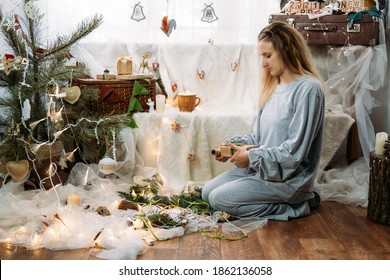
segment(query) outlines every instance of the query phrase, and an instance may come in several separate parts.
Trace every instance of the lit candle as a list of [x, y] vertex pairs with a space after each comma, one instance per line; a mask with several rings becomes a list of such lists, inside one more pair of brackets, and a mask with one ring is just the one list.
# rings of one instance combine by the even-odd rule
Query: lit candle
[[161, 94], [157, 94], [156, 97], [156, 112], [158, 113], [162, 113], [164, 111], [165, 107], [165, 95]]
[[70, 194], [67, 198], [67, 204], [69, 205], [73, 205], [80, 206], [80, 197], [78, 195], [74, 194]]
[[384, 151], [384, 146], [385, 142], [388, 138], [388, 134], [384, 132], [380, 132], [376, 134], [376, 138], [375, 153], [377, 155], [383, 155]]

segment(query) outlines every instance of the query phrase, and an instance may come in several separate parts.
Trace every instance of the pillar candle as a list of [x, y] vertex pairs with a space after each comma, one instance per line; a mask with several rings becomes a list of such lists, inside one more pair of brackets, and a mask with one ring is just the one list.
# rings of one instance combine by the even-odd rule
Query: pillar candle
[[156, 97], [156, 109], [157, 113], [162, 113], [164, 111], [165, 107], [165, 95], [161, 94], [157, 94]]
[[385, 142], [388, 138], [388, 134], [384, 132], [380, 132], [376, 134], [375, 155], [383, 155], [384, 151], [384, 146]]
[[67, 204], [69, 205], [73, 205], [80, 206], [80, 197], [78, 195], [74, 194], [70, 194], [67, 198]]

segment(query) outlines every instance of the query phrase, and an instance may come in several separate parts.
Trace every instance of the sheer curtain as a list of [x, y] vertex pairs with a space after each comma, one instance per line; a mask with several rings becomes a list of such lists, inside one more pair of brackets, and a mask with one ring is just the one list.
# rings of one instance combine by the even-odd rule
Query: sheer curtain
[[[69, 31], [74, 30], [80, 21], [97, 13], [103, 15], [104, 19], [103, 24], [89, 36], [85, 40], [92, 42], [104, 42], [113, 41], [131, 43], [131, 42], [144, 43], [206, 43], [212, 40], [217, 43], [228, 44], [239, 44], [256, 43], [257, 35], [263, 26], [267, 25], [269, 14], [280, 11], [280, 0], [268, 0], [264, 1], [252, 0], [167, 0], [72, 0], [37, 0], [41, 13], [45, 13], [45, 24], [49, 37], [59, 34], [68, 34]], [[176, 20], [176, 28], [168, 37], [161, 29], [163, 16]], [[214, 10], [214, 21], [210, 22], [201, 20], [207, 6]], [[136, 9], [142, 12], [146, 19], [137, 21], [133, 19], [136, 4], [140, 6]]]

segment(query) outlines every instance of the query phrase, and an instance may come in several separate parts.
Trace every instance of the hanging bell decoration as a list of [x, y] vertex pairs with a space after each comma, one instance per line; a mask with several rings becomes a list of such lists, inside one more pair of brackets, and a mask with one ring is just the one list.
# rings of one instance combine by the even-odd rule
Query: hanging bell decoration
[[212, 3], [209, 5], [205, 4], [206, 7], [202, 10], [203, 14], [201, 19], [202, 21], [210, 23], [219, 19], [218, 18], [216, 15], [214, 8], [212, 7], [213, 3]]
[[146, 17], [144, 14], [143, 10], [143, 6], [140, 5], [140, 2], [139, 2], [134, 6], [133, 11], [131, 18], [131, 19], [136, 21], [138, 22], [143, 20], [147, 18]]

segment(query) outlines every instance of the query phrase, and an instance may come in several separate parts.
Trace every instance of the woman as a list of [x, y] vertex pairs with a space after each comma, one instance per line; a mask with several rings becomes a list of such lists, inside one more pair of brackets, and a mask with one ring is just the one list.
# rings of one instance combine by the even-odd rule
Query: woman
[[[302, 36], [293, 28], [283, 22], [274, 22], [263, 29], [258, 36], [258, 48], [262, 66], [262, 93], [260, 99], [260, 109], [252, 133], [239, 137], [233, 137], [228, 143], [235, 152], [230, 161], [238, 167], [218, 176], [205, 184], [202, 190], [202, 199], [209, 203], [213, 209], [223, 211], [236, 218], [262, 217], [279, 220], [286, 220], [309, 215], [311, 211], [318, 207], [320, 202], [318, 194], [312, 191], [319, 162], [322, 144], [324, 121], [324, 97], [321, 80], [319, 75], [313, 66], [310, 52]], [[239, 143], [260, 146], [248, 150], [242, 146], [233, 143]], [[228, 159], [218, 156], [216, 160], [225, 161]]]

